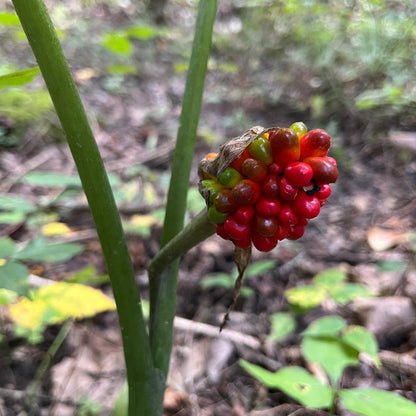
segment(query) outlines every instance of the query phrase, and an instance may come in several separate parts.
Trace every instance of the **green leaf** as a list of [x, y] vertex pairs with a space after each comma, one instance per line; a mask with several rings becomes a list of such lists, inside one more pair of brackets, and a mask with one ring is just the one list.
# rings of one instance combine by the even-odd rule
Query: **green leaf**
[[302, 349], [304, 357], [311, 362], [318, 363], [327, 373], [334, 384], [337, 384], [340, 379], [345, 368], [350, 365], [354, 365], [359, 363], [358, 352], [353, 348], [345, 344], [334, 337], [323, 337], [317, 338], [310, 336], [306, 336], [302, 342]]
[[346, 272], [342, 270], [335, 268], [331, 269], [328, 269], [323, 271], [318, 274], [313, 278], [313, 282], [317, 285], [319, 285], [323, 286], [327, 288], [343, 281], [346, 279]]
[[253, 277], [263, 274], [276, 268], [276, 261], [274, 260], [260, 260], [262, 261], [257, 261], [249, 265], [245, 271], [245, 274], [244, 274], [246, 278]]
[[92, 285], [100, 285], [109, 282], [109, 275], [102, 275], [98, 274], [95, 266], [91, 265], [87, 265], [87, 266], [75, 273], [70, 276], [67, 280], [67, 282], [72, 283], [78, 283]]
[[20, 26], [20, 21], [17, 15], [13, 12], [1, 12], [0, 15], [0, 25], [7, 26]]
[[331, 387], [323, 384], [316, 378], [309, 373], [304, 369], [300, 367], [286, 367], [274, 373], [268, 371], [262, 368], [241, 359], [239, 364], [249, 373], [269, 388], [278, 388], [305, 406], [313, 408], [326, 408], [330, 406], [333, 400], [334, 394]]
[[17, 249], [15, 242], [10, 238], [6, 237], [2, 238], [0, 238], [0, 259], [4, 259], [4, 258], [12, 256], [16, 251]]
[[382, 365], [378, 357], [378, 346], [377, 341], [373, 334], [371, 333], [365, 328], [361, 326], [350, 326], [343, 331], [342, 338], [343, 342], [360, 352], [368, 354], [374, 361], [377, 366]]
[[383, 260], [378, 263], [378, 268], [380, 271], [387, 272], [401, 272], [405, 271], [407, 266], [406, 265], [403, 261], [395, 260]]
[[102, 41], [102, 46], [106, 49], [115, 54], [126, 56], [130, 56], [132, 53], [132, 47], [131, 43], [127, 37], [125, 33], [119, 32], [110, 32], [112, 33], [107, 33], [103, 36]]
[[302, 286], [286, 290], [285, 295], [289, 303], [304, 312], [320, 305], [325, 298], [326, 294], [326, 291], [324, 287], [312, 286]]
[[40, 74], [40, 69], [37, 67], [27, 69], [18, 71], [4, 75], [0, 76], [0, 89], [8, 87], [17, 87], [31, 82], [34, 78]]
[[0, 305], [7, 305], [13, 302], [17, 299], [18, 295], [19, 294], [14, 291], [2, 288], [0, 288]]
[[303, 331], [302, 335], [307, 336], [335, 336], [343, 329], [347, 327], [345, 320], [340, 317], [336, 316], [328, 316], [316, 320], [311, 323], [305, 331]]
[[84, 247], [80, 244], [72, 243], [51, 243], [43, 238], [37, 238], [28, 243], [24, 248], [16, 253], [13, 257], [19, 260], [33, 261], [50, 262], [66, 261], [82, 251]]
[[29, 270], [22, 264], [14, 261], [9, 261], [0, 267], [0, 286], [1, 288], [13, 291], [21, 295], [28, 295], [29, 288], [28, 283]]
[[276, 313], [272, 314], [271, 319], [271, 330], [269, 335], [267, 339], [271, 342], [274, 342], [282, 340], [292, 333], [296, 327], [296, 322], [292, 314], [283, 312], [281, 313]]
[[31, 293], [33, 299], [24, 298], [9, 307], [10, 316], [17, 326], [31, 330], [35, 330], [49, 324], [59, 323], [69, 318], [73, 318], [80, 319], [93, 316], [98, 313], [110, 310], [115, 310], [115, 303], [106, 296], [99, 290], [83, 285], [74, 283], [59, 282], [43, 287]]
[[59, 188], [71, 186], [72, 187], [81, 187], [81, 181], [77, 175], [68, 175], [55, 172], [32, 172], [23, 176], [21, 180], [23, 182], [34, 186], [55, 187], [59, 187]]
[[107, 69], [108, 73], [114, 75], [135, 75], [139, 73], [138, 68], [133, 65], [121, 64], [112, 64], [114, 65], [110, 65]]
[[28, 213], [32, 212], [36, 209], [30, 200], [9, 194], [5, 195], [6, 194], [0, 194], [0, 209], [4, 211], [18, 211]]
[[363, 285], [354, 283], [344, 283], [328, 288], [329, 293], [334, 301], [339, 304], [346, 304], [351, 301], [357, 298], [364, 297], [373, 297], [374, 295], [369, 288]]
[[0, 212], [0, 224], [17, 224], [25, 221], [26, 215], [24, 212], [20, 211], [14, 211], [12, 212]]
[[136, 25], [138, 26], [131, 27], [126, 30], [126, 34], [127, 36], [143, 40], [154, 38], [157, 34], [157, 30], [152, 26], [146, 25]]
[[408, 400], [394, 393], [370, 388], [358, 388], [354, 389], [342, 390], [339, 393], [343, 406], [347, 409], [358, 414], [368, 416], [388, 416], [392, 415], [403, 416], [412, 416], [416, 415], [416, 403]]

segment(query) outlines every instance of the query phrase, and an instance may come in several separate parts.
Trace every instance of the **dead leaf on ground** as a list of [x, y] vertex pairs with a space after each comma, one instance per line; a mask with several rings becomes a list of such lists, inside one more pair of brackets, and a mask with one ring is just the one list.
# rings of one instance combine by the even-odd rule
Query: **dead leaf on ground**
[[370, 227], [367, 232], [367, 241], [371, 249], [375, 251], [383, 251], [391, 248], [396, 246], [409, 240], [409, 233], [401, 231], [388, 229], [384, 229], [379, 227]]

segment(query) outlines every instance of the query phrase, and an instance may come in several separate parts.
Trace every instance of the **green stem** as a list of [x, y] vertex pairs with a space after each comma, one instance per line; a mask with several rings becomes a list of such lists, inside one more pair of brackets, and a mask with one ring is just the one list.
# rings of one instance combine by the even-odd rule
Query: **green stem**
[[[164, 224], [161, 242], [162, 248], [183, 228], [186, 206], [187, 192], [189, 188], [189, 178], [191, 169], [206, 73], [212, 38], [212, 34], [217, 4], [217, 0], [200, 0], [199, 4], [191, 57], [188, 71], [173, 163]], [[149, 328], [151, 345], [155, 366], [161, 370], [166, 377], [167, 374], [172, 343], [173, 326], [176, 304], [177, 275], [179, 266], [178, 259], [169, 265], [160, 275], [154, 274], [149, 284], [150, 294], [150, 311]]]
[[215, 233], [215, 227], [209, 219], [208, 214], [206, 209], [203, 209], [200, 213], [189, 222], [183, 230], [182, 230], [161, 249], [151, 262], [148, 268], [149, 276], [150, 280], [158, 276], [166, 269], [168, 265], [182, 256], [189, 250], [197, 245], [213, 234]]
[[160, 415], [163, 403], [163, 382], [154, 368], [150, 345], [145, 323], [142, 313], [140, 297], [135, 282], [133, 269], [117, 208], [101, 157], [82, 104], [47, 9], [41, 0], [12, 0], [15, 8], [40, 68], [68, 141], [95, 223], [110, 277], [117, 308], [122, 336], [129, 388], [129, 415], [140, 416]]

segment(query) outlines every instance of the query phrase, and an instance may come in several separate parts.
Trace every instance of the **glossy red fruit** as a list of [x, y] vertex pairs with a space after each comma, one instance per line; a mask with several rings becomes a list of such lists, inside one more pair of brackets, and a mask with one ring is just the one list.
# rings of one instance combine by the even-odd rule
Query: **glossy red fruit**
[[220, 213], [231, 213], [235, 211], [238, 207], [231, 194], [231, 190], [229, 189], [222, 189], [222, 190], [218, 192], [214, 199], [214, 206], [216, 210]]
[[257, 201], [256, 208], [257, 212], [263, 215], [270, 216], [276, 215], [279, 211], [281, 206], [279, 200], [276, 198], [269, 198], [261, 197], [258, 202]]
[[274, 174], [269, 174], [265, 179], [262, 184], [262, 195], [266, 197], [267, 198], [275, 198], [278, 196], [279, 192], [279, 184], [280, 180], [278, 176]]
[[320, 190], [318, 191], [314, 194], [319, 200], [323, 200], [328, 198], [330, 196], [331, 192], [331, 188], [329, 184], [319, 184]]
[[233, 241], [235, 245], [236, 246], [242, 248], [249, 248], [251, 245], [252, 244], [251, 235], [248, 236], [240, 240], [235, 240]]
[[222, 238], [226, 240], [230, 240], [231, 239], [227, 232], [224, 229], [224, 224], [216, 224], [215, 226], [217, 235], [218, 235]]
[[286, 238], [289, 232], [289, 225], [285, 224], [279, 222], [277, 231], [276, 232], [274, 236], [275, 237], [280, 241]]
[[319, 200], [315, 195], [311, 196], [301, 189], [298, 194], [291, 204], [291, 207], [293, 211], [297, 216], [302, 217], [309, 219], [313, 218], [319, 215], [320, 209], [320, 204]]
[[233, 214], [237, 222], [241, 223], [242, 224], [247, 224], [251, 223], [255, 213], [255, 210], [253, 205], [248, 205], [246, 206], [242, 206], [238, 207], [234, 214]]
[[230, 166], [235, 169], [239, 172], [241, 173], [242, 172], [241, 169], [243, 163], [246, 159], [251, 157], [249, 150], [246, 148], [239, 157], [234, 160], [234, 161], [230, 163]]
[[336, 166], [331, 163], [331, 161], [324, 157], [308, 157], [303, 160], [303, 162], [308, 164], [312, 167], [313, 173], [313, 181], [316, 183], [333, 183], [337, 181], [338, 175], [338, 170]]
[[261, 186], [256, 182], [249, 179], [242, 179], [237, 185], [232, 188], [231, 193], [233, 201], [238, 205], [250, 205], [254, 204], [259, 200], [261, 192]]
[[300, 138], [299, 142], [300, 146], [300, 158], [301, 160], [307, 157], [320, 157], [325, 156], [328, 152], [330, 147], [330, 143], [331, 139], [329, 135], [325, 130], [319, 129], [315, 129], [308, 132]]
[[275, 162], [268, 166], [268, 168], [270, 173], [276, 175], [278, 175], [283, 172], [283, 167], [279, 164]]
[[302, 162], [294, 162], [286, 166], [284, 173], [284, 175], [289, 182], [293, 185], [297, 187], [303, 187], [307, 185], [311, 181], [313, 174], [312, 168], [309, 164]]
[[296, 240], [302, 237], [305, 231], [305, 227], [300, 225], [297, 225], [290, 227], [289, 232], [286, 238], [290, 240]]
[[283, 205], [277, 215], [277, 218], [280, 223], [288, 225], [293, 225], [297, 223], [298, 221], [298, 216], [293, 212], [292, 208], [288, 205]]
[[271, 148], [272, 154], [274, 161], [283, 167], [291, 163], [299, 160], [300, 156], [299, 138], [296, 133], [292, 130], [288, 128], [280, 128], [270, 132], [269, 137]]
[[241, 167], [241, 172], [248, 178], [257, 182], [262, 182], [268, 174], [268, 170], [267, 166], [263, 163], [255, 159], [251, 158], [247, 158], [243, 163]]
[[328, 161], [335, 166], [337, 166], [337, 163], [335, 159], [334, 158], [329, 156], [327, 156], [323, 157]]
[[234, 240], [242, 240], [250, 236], [251, 234], [251, 228], [250, 224], [242, 224], [236, 221], [234, 215], [229, 215], [225, 221], [224, 224], [224, 229], [230, 237]]
[[260, 251], [267, 252], [272, 250], [276, 247], [278, 243], [278, 239], [274, 236], [270, 237], [265, 237], [256, 233], [252, 233], [252, 241], [255, 247]]
[[298, 221], [296, 225], [302, 226], [306, 227], [304, 226], [308, 225], [309, 221], [308, 219], [303, 217], [300, 217], [299, 216]]
[[256, 214], [253, 221], [253, 231], [265, 237], [269, 237], [273, 236], [276, 232], [278, 228], [278, 222], [275, 216], [265, 216], [260, 214]]
[[288, 200], [293, 200], [296, 196], [298, 192], [298, 188], [293, 185], [283, 176], [280, 180], [279, 187], [279, 194], [281, 199]]

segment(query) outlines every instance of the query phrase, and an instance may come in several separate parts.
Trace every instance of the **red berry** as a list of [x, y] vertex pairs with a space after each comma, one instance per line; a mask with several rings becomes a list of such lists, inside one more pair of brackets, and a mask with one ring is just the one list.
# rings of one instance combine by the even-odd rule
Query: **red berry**
[[313, 181], [317, 183], [332, 183], [337, 181], [338, 175], [338, 171], [337, 167], [332, 164], [327, 158], [321, 157], [308, 157], [303, 160], [303, 162], [308, 164], [312, 167], [313, 173]]
[[255, 213], [255, 209], [252, 205], [248, 205], [246, 206], [241, 206], [236, 210], [234, 214], [233, 214], [237, 222], [241, 223], [242, 224], [247, 224], [251, 223]]
[[226, 240], [230, 240], [231, 239], [227, 232], [224, 229], [224, 224], [216, 224], [215, 226], [217, 235], [218, 235], [224, 239]]
[[285, 200], [293, 200], [296, 196], [298, 192], [298, 188], [294, 186], [283, 176], [282, 178], [281, 176], [279, 187], [280, 197]]
[[235, 240], [233, 241], [235, 245], [236, 246], [242, 248], [249, 248], [251, 245], [251, 235], [248, 235], [248, 236], [240, 240]]
[[229, 189], [224, 189], [217, 193], [217, 194], [214, 199], [214, 205], [216, 210], [220, 213], [229, 213], [233, 212], [237, 209], [237, 205], [232, 196], [231, 195], [231, 190]]
[[313, 175], [313, 171], [311, 166], [303, 162], [294, 162], [286, 166], [285, 170], [284, 175], [291, 184], [297, 187], [303, 187], [307, 185], [311, 180]]
[[309, 221], [308, 219], [303, 217], [299, 217], [298, 221], [296, 225], [300, 226], [304, 226], [308, 225]]
[[293, 212], [292, 208], [288, 205], [283, 205], [280, 210], [277, 216], [278, 219], [280, 223], [289, 225], [293, 225], [297, 223], [298, 221], [298, 216]]
[[262, 182], [267, 175], [268, 171], [267, 166], [263, 163], [255, 159], [247, 158], [243, 163], [241, 169], [242, 173], [248, 178], [257, 182]]
[[304, 226], [296, 225], [291, 227], [290, 226], [289, 232], [287, 236], [287, 239], [292, 240], [296, 240], [302, 237], [304, 233], [305, 229], [305, 227]]
[[281, 223], [279, 223], [277, 231], [274, 236], [279, 240], [282, 240], [286, 238], [289, 232], [289, 225]]
[[280, 208], [280, 204], [278, 200], [279, 199], [273, 199], [269, 198], [261, 197], [257, 203], [256, 206], [257, 211], [261, 214], [268, 216], [276, 215], [279, 212]]
[[269, 137], [271, 148], [272, 154], [274, 161], [283, 167], [291, 163], [299, 160], [300, 154], [299, 139], [296, 133], [292, 130], [288, 128], [280, 128], [270, 132]]
[[252, 233], [252, 240], [255, 247], [260, 251], [266, 252], [270, 251], [275, 248], [278, 242], [277, 238], [273, 236], [271, 237], [265, 237], [256, 233]]
[[279, 192], [279, 178], [278, 176], [273, 174], [269, 174], [265, 179], [262, 184], [262, 195], [268, 198], [275, 198], [278, 196]]
[[233, 240], [241, 240], [246, 238], [250, 236], [251, 234], [251, 228], [250, 224], [242, 224], [236, 221], [235, 217], [233, 215], [229, 215], [225, 221], [224, 224], [224, 229]]
[[253, 231], [265, 237], [269, 237], [273, 236], [276, 232], [278, 228], [278, 223], [276, 217], [272, 216], [265, 216], [260, 214], [256, 214], [253, 221]]
[[260, 197], [261, 192], [261, 188], [259, 184], [249, 179], [242, 179], [237, 185], [232, 188], [231, 192], [232, 198], [235, 203], [239, 205], [251, 205], [256, 203]]
[[320, 200], [326, 199], [330, 196], [331, 192], [331, 188], [329, 184], [322, 184], [318, 185], [320, 188], [314, 195]]
[[326, 131], [319, 129], [315, 129], [310, 131], [301, 137], [299, 141], [300, 147], [300, 158], [301, 160], [307, 157], [319, 157], [324, 156], [328, 153], [331, 139], [329, 135]]
[[336, 161], [333, 157], [325, 156], [324, 159], [328, 161], [335, 166], [337, 166], [337, 162]]
[[232, 162], [230, 164], [231, 167], [235, 169], [239, 172], [241, 173], [242, 172], [241, 168], [243, 163], [247, 158], [251, 157], [251, 156], [249, 151], [247, 147], [241, 154], [241, 155]]
[[278, 175], [283, 172], [283, 167], [277, 163], [275, 162], [268, 166], [268, 168], [270, 173], [273, 174]]
[[300, 190], [297, 196], [291, 204], [294, 213], [300, 217], [304, 217], [308, 219], [316, 217], [320, 211], [320, 203], [317, 197], [308, 195], [304, 190]]

